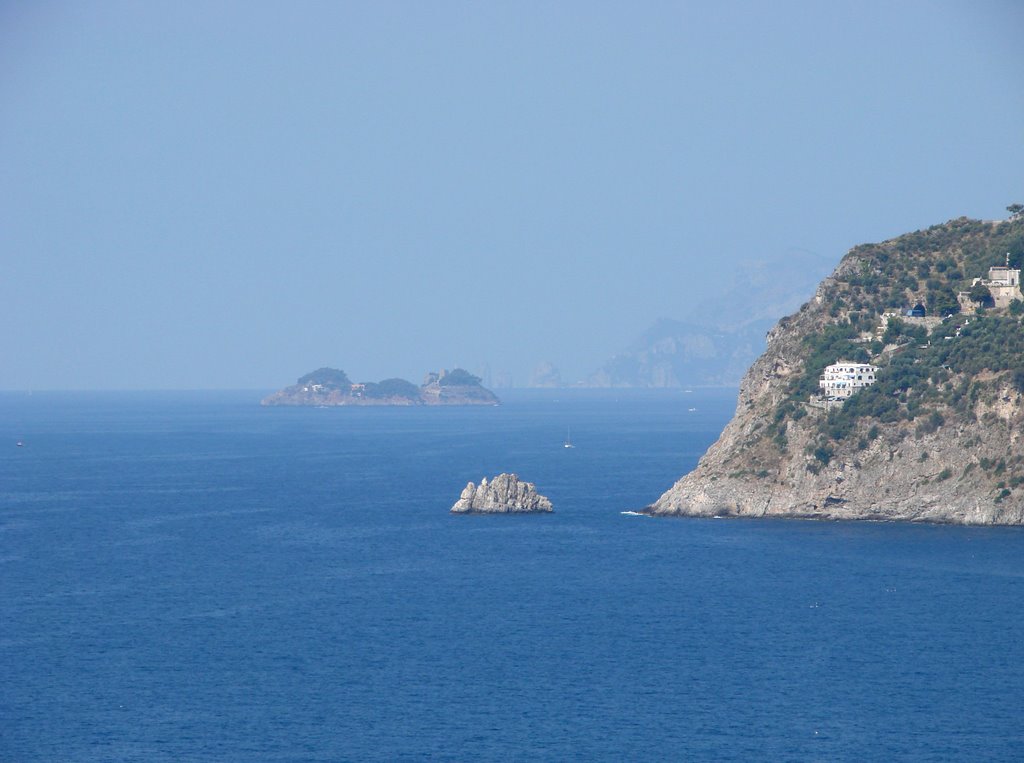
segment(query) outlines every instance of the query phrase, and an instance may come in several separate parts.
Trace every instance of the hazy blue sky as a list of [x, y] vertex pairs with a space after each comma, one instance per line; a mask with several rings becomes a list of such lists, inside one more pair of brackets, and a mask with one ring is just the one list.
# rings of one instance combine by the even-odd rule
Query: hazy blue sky
[[961, 216], [1003, 218], [1005, 205], [1024, 198], [1024, 2], [389, 3], [117, 2], [0, 2], [0, 315], [0, 388], [277, 387], [322, 364], [341, 367], [358, 380], [400, 375], [417, 380], [427, 368], [453, 365], [511, 371], [521, 383], [539, 360], [553, 360], [570, 379], [591, 371], [660, 316], [677, 317], [737, 259], [782, 257], [795, 247], [838, 259], [849, 247]]

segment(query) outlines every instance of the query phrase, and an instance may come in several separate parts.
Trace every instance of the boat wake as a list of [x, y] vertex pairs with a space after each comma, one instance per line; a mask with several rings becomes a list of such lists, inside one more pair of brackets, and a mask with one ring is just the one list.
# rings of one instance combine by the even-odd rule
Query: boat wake
[[620, 514], [629, 516], [650, 517], [645, 513], [628, 510], [626, 511], [621, 511]]

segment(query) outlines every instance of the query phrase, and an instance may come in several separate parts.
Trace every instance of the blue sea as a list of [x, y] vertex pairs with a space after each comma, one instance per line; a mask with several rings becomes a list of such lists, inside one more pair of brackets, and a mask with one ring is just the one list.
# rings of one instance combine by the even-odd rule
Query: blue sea
[[[792, 521], [656, 519], [621, 514], [650, 503], [693, 465], [732, 415], [736, 390], [628, 392], [510, 391], [499, 408], [261, 409], [258, 392], [0, 394], [0, 761], [687, 760], [1019, 760], [1024, 758], [1024, 535], [1022, 529]], [[537, 516], [450, 516], [448, 510], [468, 480], [514, 471], [552, 499], [557, 513]], [[568, 427], [576, 448], [562, 447]]]

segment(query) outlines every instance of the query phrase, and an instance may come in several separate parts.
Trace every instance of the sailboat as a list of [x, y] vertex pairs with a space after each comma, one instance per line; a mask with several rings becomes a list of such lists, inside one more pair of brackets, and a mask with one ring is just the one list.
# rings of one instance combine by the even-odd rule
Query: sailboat
[[567, 435], [563, 447], [568, 449], [576, 447], [571, 443], [571, 434], [570, 429], [571, 428], [567, 427]]

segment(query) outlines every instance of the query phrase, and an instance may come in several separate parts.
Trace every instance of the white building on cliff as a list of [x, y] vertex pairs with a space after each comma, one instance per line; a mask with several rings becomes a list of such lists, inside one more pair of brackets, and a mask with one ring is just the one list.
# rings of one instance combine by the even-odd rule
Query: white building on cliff
[[826, 367], [823, 373], [819, 378], [819, 385], [822, 397], [827, 400], [834, 399], [844, 400], [852, 395], [861, 388], [869, 386], [875, 382], [878, 368], [872, 365], [843, 360], [839, 360], [835, 363]]

